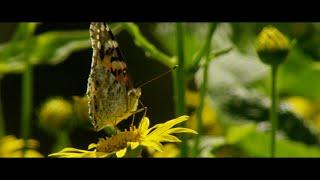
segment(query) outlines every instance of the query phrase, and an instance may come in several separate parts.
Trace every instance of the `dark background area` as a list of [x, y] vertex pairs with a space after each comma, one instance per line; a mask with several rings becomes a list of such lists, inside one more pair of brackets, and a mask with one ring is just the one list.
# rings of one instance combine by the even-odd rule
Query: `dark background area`
[[[31, 137], [40, 141], [40, 152], [46, 155], [50, 152], [51, 147], [55, 139], [46, 132], [38, 127], [38, 122], [37, 112], [42, 103], [50, 97], [61, 96], [71, 101], [73, 96], [81, 96], [85, 94], [87, 86], [87, 80], [90, 70], [92, 52], [91, 48], [77, 52], [74, 53], [63, 62], [55, 66], [47, 65], [39, 65], [34, 67], [34, 84], [32, 129], [32, 133]], [[174, 117], [172, 83], [172, 77], [169, 75], [152, 82], [148, 85], [143, 87], [141, 99], [144, 105], [148, 107], [147, 115], [150, 119], [152, 124], [168, 120]], [[135, 45], [131, 36], [126, 32], [122, 30], [116, 37], [125, 56], [131, 77], [135, 86], [147, 81], [160, 74], [168, 70], [165, 66], [145, 56], [144, 52]], [[6, 129], [6, 134], [14, 135], [20, 138], [21, 100], [21, 74], [10, 74], [4, 76], [1, 86], [1, 99], [3, 107]], [[100, 134], [89, 130], [79, 129], [75, 129], [70, 135], [73, 147], [82, 148], [87, 148], [88, 143], [96, 142]], [[43, 23], [37, 29], [36, 34], [48, 31], [59, 30], [63, 31], [70, 30], [89, 29], [89, 23]], [[0, 30], [2, 33], [1, 41], [3, 42], [10, 39], [10, 36], [14, 31], [16, 24], [3, 23]], [[155, 42], [148, 30], [153, 25], [148, 23], [138, 23], [140, 29], [151, 42]]]

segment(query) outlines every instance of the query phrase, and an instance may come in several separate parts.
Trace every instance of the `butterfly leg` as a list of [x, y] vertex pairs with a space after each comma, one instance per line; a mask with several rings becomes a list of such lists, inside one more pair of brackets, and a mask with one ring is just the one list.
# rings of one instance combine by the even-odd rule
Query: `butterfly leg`
[[117, 117], [114, 117], [114, 119], [112, 125], [115, 129], [115, 134], [117, 134], [118, 130], [117, 126], [116, 128], [116, 123]]
[[132, 113], [133, 115], [132, 116], [133, 118], [132, 119], [131, 126], [133, 126], [135, 118], [135, 114], [139, 113], [143, 111], [144, 111], [144, 117], [146, 113], [145, 113], [147, 109], [147, 107], [143, 107], [143, 108], [137, 110]]
[[133, 127], [133, 125], [135, 117], [135, 113], [133, 113], [132, 118], [131, 124], [130, 127]]
[[140, 112], [144, 111], [143, 117], [147, 116], [146, 115], [147, 109], [147, 107], [143, 105], [143, 103], [139, 100], [140, 105], [141, 103], [142, 108], [137, 110], [133, 112], [133, 117], [132, 115], [133, 118], [132, 119], [131, 126], [133, 126], [135, 118], [135, 114]]
[[145, 117], [147, 112], [147, 107], [143, 105], [143, 104], [139, 99], [139, 102], [142, 106], [144, 108], [144, 112], [143, 117]]

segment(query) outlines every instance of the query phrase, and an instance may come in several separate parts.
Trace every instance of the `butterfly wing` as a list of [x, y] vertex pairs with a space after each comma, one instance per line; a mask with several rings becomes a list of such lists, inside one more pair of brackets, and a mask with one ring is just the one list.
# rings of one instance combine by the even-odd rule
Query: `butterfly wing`
[[127, 95], [128, 87], [126, 71], [126, 65], [117, 43], [114, 39], [114, 37], [109, 27], [104, 23], [91, 23], [90, 28], [90, 35], [93, 51], [91, 69], [88, 81], [87, 91], [87, 95], [89, 99], [89, 115], [95, 130], [100, 130], [109, 124], [115, 125], [127, 110]]

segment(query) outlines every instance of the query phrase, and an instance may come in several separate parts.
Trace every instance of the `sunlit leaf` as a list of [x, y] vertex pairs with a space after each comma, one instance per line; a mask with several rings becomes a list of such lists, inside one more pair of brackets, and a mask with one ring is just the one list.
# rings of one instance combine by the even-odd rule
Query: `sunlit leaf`
[[38, 25], [41, 25], [38, 23], [19, 23], [16, 31], [12, 38], [13, 41], [17, 41], [26, 39], [27, 38], [32, 35], [35, 31]]
[[246, 138], [255, 128], [254, 124], [245, 124], [243, 125], [230, 127], [228, 130], [228, 134], [227, 132], [226, 137], [227, 142], [231, 144], [235, 143], [239, 141], [241, 141], [241, 139]]

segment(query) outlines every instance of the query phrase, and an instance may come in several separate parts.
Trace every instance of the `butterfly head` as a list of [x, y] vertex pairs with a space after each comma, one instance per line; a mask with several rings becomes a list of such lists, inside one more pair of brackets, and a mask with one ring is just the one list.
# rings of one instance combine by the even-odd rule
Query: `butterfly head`
[[128, 92], [128, 96], [131, 98], [139, 98], [141, 95], [141, 89], [139, 88], [134, 88], [136, 89], [132, 89]]
[[141, 89], [139, 88], [134, 88], [136, 89], [132, 89], [128, 91], [128, 108], [130, 112], [133, 112], [137, 110], [138, 105], [140, 96], [141, 96]]

